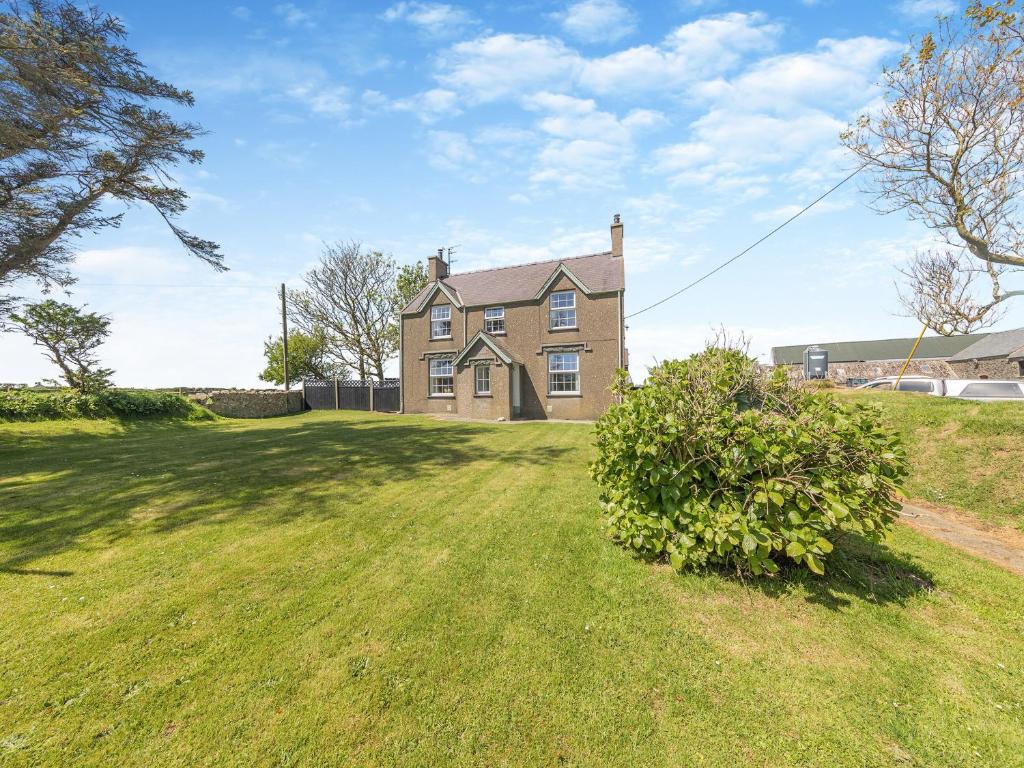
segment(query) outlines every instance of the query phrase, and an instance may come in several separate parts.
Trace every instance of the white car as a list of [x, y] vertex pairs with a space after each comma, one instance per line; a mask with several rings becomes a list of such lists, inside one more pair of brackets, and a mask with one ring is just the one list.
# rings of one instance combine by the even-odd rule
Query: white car
[[[942, 379], [937, 379], [919, 376], [904, 376], [899, 381], [897, 391], [917, 392], [941, 397], [945, 392]], [[897, 380], [896, 375], [878, 378], [859, 386], [855, 389], [882, 390], [892, 390]]]
[[[897, 391], [917, 392], [937, 396], [984, 401], [1003, 400], [1024, 400], [1024, 381], [1015, 380], [965, 379], [939, 379], [917, 376], [904, 376], [896, 387]], [[880, 378], [859, 386], [857, 389], [892, 390], [898, 377], [889, 376]]]
[[967, 379], [951, 379], [944, 381], [945, 391], [944, 396], [961, 399], [969, 399], [982, 401], [1009, 400], [1024, 400], [1024, 382], [1011, 380]]

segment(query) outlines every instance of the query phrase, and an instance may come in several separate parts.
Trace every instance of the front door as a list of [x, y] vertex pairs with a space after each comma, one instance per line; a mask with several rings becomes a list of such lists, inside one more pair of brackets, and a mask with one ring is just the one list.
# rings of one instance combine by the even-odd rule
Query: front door
[[520, 415], [521, 409], [521, 391], [520, 374], [521, 366], [518, 364], [513, 364], [512, 377], [512, 415], [516, 416]]

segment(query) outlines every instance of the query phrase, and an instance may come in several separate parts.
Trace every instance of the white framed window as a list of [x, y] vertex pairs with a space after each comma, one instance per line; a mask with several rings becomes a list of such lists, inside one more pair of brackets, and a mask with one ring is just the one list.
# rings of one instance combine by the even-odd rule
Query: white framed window
[[431, 308], [431, 323], [430, 330], [431, 338], [450, 338], [452, 329], [451, 318], [451, 309], [450, 305], [439, 305]]
[[485, 309], [484, 315], [485, 321], [485, 332], [492, 334], [499, 334], [505, 332], [505, 314], [504, 307], [492, 307]]
[[454, 395], [454, 381], [453, 364], [451, 359], [439, 358], [432, 358], [429, 362], [429, 396]]
[[579, 394], [579, 354], [575, 352], [569, 353], [548, 353], [548, 394]]
[[474, 372], [474, 392], [478, 395], [488, 395], [491, 393], [490, 382], [490, 365], [476, 365]]
[[570, 290], [551, 293], [549, 301], [550, 305], [550, 328], [575, 328], [577, 324], [576, 313], [575, 291]]

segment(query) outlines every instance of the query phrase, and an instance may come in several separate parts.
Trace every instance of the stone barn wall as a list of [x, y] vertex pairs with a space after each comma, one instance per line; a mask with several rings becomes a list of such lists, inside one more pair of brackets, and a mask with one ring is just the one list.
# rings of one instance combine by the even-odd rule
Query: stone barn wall
[[949, 363], [954, 373], [954, 378], [1022, 379], [1021, 364], [1016, 361], [1010, 361], [1005, 358], [988, 359], [965, 361], [958, 361]]
[[[845, 385], [848, 379], [874, 379], [886, 376], [897, 376], [905, 360], [898, 360], [887, 360], [856, 362], [829, 363], [828, 378], [840, 385]], [[941, 359], [911, 360], [905, 375], [925, 376], [935, 378], [956, 378], [955, 374], [949, 363]], [[803, 366], [799, 364], [784, 366], [790, 380], [803, 380]]]

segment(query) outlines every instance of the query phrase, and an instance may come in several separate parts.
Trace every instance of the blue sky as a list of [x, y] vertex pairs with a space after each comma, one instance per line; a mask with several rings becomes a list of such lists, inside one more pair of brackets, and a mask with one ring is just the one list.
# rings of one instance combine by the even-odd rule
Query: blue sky
[[[948, 0], [883, 3], [795, 0], [765, 3], [599, 0], [579, 2], [442, 3], [424, 2], [118, 2], [103, 7], [125, 20], [130, 42], [155, 74], [195, 93], [197, 104], [188, 114], [210, 132], [199, 141], [208, 158], [201, 168], [180, 168], [177, 177], [193, 197], [184, 225], [222, 244], [231, 271], [220, 276], [189, 259], [150, 211], [132, 209], [121, 229], [81, 240], [73, 300], [113, 316], [113, 336], [102, 349], [119, 385], [255, 385], [262, 365], [262, 340], [278, 330], [277, 283], [296, 285], [325, 240], [352, 239], [411, 263], [446, 245], [458, 245], [455, 271], [606, 250], [611, 214], [621, 212], [625, 225], [628, 313], [646, 306], [743, 248], [844, 176], [852, 165], [837, 143], [842, 127], [876, 99], [879, 69], [899, 56], [909, 36], [927, 30], [936, 11], [956, 11]], [[627, 340], [636, 379], [653, 360], [695, 352], [718, 325], [746, 333], [760, 356], [773, 345], [915, 334], [917, 322], [896, 316], [895, 266], [932, 240], [929, 232], [898, 214], [883, 217], [869, 210], [870, 196], [853, 182], [771, 240], [693, 291], [629, 321]], [[0, 336], [0, 381], [33, 382], [54, 372], [23, 338]], [[1024, 325], [1022, 309], [1013, 309], [1001, 327]]]

